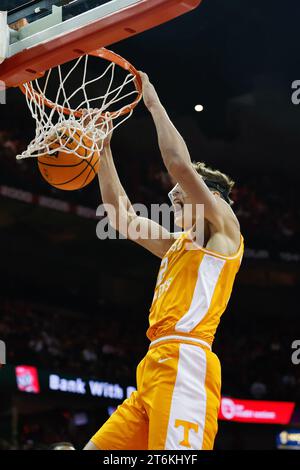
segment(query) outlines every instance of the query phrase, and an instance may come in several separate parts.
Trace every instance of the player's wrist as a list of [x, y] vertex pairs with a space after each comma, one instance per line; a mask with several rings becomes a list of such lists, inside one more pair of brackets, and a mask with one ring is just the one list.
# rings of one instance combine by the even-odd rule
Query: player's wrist
[[103, 148], [103, 152], [104, 156], [108, 157], [106, 158], [110, 158], [112, 157], [111, 146], [110, 148], [110, 143], [106, 144]]

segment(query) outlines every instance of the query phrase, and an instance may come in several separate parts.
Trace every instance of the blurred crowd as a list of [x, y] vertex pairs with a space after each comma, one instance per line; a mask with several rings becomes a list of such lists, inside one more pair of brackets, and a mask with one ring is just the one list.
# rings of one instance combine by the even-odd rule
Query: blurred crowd
[[[249, 247], [253, 248], [298, 251], [298, 241], [300, 233], [300, 208], [297, 202], [297, 191], [296, 186], [287, 176], [277, 175], [259, 175], [259, 169], [255, 168], [255, 176], [248, 175], [238, 175], [238, 183], [233, 191], [232, 198], [235, 203], [233, 207], [239, 219], [243, 233]], [[93, 208], [99, 202], [99, 192], [96, 184], [92, 184], [87, 189], [70, 192], [63, 192], [48, 185], [39, 174], [36, 163], [33, 159], [19, 161], [14, 157], [26, 147], [27, 141], [21, 133], [12, 133], [8, 131], [0, 130], [0, 183], [28, 190], [34, 193], [49, 195]], [[117, 166], [120, 172], [126, 174], [124, 178], [124, 186], [133, 202], [147, 204], [168, 202], [167, 194], [171, 187], [170, 181], [166, 172], [158, 162], [146, 156], [126, 173], [126, 160], [124, 156]]]
[[[220, 357], [222, 368], [222, 391], [223, 395], [261, 400], [296, 401], [300, 405], [300, 367], [292, 363], [292, 344], [295, 339], [295, 326], [293, 321], [283, 316], [271, 318], [261, 313], [252, 318], [248, 316], [238, 322], [230, 321], [224, 327], [225, 321], [217, 334], [214, 351]], [[225, 316], [230, 316], [230, 309]]]
[[299, 244], [298, 242], [300, 233], [300, 210], [299, 206], [296, 202], [296, 186], [290, 182], [278, 177], [271, 178], [264, 175], [259, 178], [259, 174], [256, 178], [249, 178], [246, 183], [239, 184], [234, 188], [232, 197], [235, 202], [233, 208], [239, 220], [242, 230], [251, 246], [257, 248], [298, 250]]
[[[12, 364], [31, 364], [48, 370], [98, 378], [102, 380], [133, 385], [135, 384], [135, 370], [138, 363], [147, 351], [148, 341], [145, 337], [145, 326], [138, 323], [137, 316], [123, 311], [121, 316], [113, 305], [106, 306], [95, 316], [90, 317], [82, 314], [73, 314], [69, 312], [43, 311], [42, 306], [38, 307], [25, 302], [1, 300], [0, 337], [7, 342], [7, 361]], [[215, 341], [214, 350], [221, 359], [223, 375], [223, 394], [244, 398], [300, 401], [300, 370], [291, 361], [292, 352], [291, 345], [294, 338], [294, 323], [278, 318], [272, 322], [261, 317], [257, 326], [257, 318], [244, 318], [237, 322], [230, 321], [230, 310], [226, 315], [226, 321]]]
[[[12, 364], [23, 363], [60, 372], [67, 372], [90, 377], [97, 377], [105, 380], [123, 382], [128, 383], [135, 380], [135, 369], [136, 361], [142, 356], [145, 339], [142, 332], [140, 338], [136, 334], [136, 323], [130, 322], [129, 317], [123, 313], [122, 318], [110, 309], [104, 312], [99, 312], [98, 318], [90, 318], [83, 315], [76, 315], [71, 312], [65, 313], [52, 311], [47, 313], [40, 307], [35, 307], [28, 303], [3, 301], [1, 305], [0, 324], [0, 337], [7, 343], [7, 362]], [[131, 341], [134, 336], [135, 341]]]

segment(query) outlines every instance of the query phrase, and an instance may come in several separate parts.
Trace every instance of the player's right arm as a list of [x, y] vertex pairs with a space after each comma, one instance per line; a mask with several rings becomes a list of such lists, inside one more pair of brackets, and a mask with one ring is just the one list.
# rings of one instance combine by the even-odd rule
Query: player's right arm
[[110, 146], [110, 142], [106, 142], [103, 150], [101, 154], [100, 168], [98, 176], [102, 200], [110, 222], [110, 225], [121, 234], [142, 246], [157, 256], [162, 258], [174, 241], [172, 234], [167, 230], [152, 220], [144, 217], [138, 216], [133, 207], [120, 181], [114, 162]]

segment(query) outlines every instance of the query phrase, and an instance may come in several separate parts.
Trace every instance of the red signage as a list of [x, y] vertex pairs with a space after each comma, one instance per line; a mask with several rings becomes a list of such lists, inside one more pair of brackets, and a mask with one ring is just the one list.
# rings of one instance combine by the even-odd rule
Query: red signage
[[18, 389], [23, 392], [36, 393], [40, 393], [40, 388], [37, 369], [36, 367], [28, 366], [17, 366], [15, 369], [16, 373], [16, 377]]
[[219, 419], [228, 421], [232, 421], [252, 423], [288, 424], [290, 420], [295, 407], [295, 403], [289, 402], [262, 401], [258, 400], [244, 400], [232, 398], [222, 398], [219, 414]]

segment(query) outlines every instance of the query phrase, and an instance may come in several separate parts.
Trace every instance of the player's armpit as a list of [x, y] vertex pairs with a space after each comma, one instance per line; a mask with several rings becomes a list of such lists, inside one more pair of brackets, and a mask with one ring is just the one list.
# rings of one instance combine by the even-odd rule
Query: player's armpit
[[208, 242], [205, 247], [208, 250], [210, 250], [223, 256], [233, 256], [237, 253], [240, 246], [241, 237], [240, 236], [240, 232], [236, 226], [235, 233], [230, 234], [217, 232], [211, 235]]
[[162, 259], [163, 257], [173, 243], [175, 239], [173, 234], [156, 222], [150, 219], [131, 214], [128, 215], [127, 233], [127, 237], [131, 240], [142, 246], [152, 253]]
[[[222, 226], [222, 230], [217, 230], [213, 224], [209, 223], [209, 238], [205, 246], [205, 248], [224, 256], [232, 256], [236, 254], [240, 246], [241, 239], [240, 226], [238, 220], [228, 204], [220, 197], [216, 197], [216, 203], [218, 206], [219, 210], [223, 215], [223, 221], [220, 225]], [[192, 230], [191, 235], [195, 242], [201, 246], [203, 246], [204, 239], [203, 224], [203, 220], [197, 220]]]

